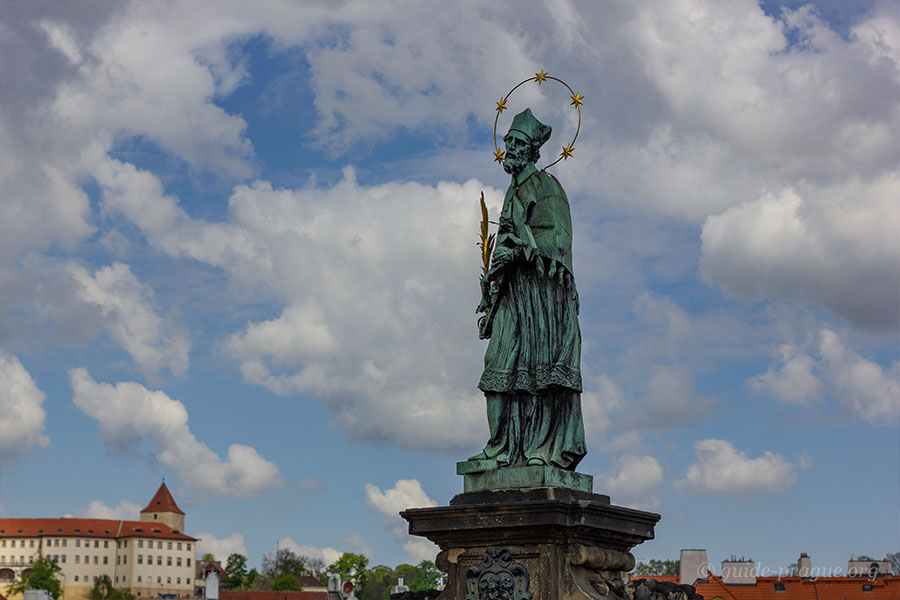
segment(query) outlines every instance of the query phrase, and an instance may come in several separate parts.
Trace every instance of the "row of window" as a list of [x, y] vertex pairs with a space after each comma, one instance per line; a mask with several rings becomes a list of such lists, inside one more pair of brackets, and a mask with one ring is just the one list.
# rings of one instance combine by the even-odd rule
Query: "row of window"
[[[137, 564], [144, 564], [144, 555], [138, 553], [137, 558]], [[166, 566], [173, 566], [173, 558], [170, 556], [166, 556]], [[147, 565], [153, 565], [153, 555], [147, 555]], [[161, 566], [163, 557], [160, 555], [156, 555], [156, 564]], [[176, 566], [182, 566], [182, 557], [176, 557]], [[191, 567], [191, 557], [186, 557], [186, 566]]]
[[[136, 579], [138, 583], [142, 583], [142, 576], [137, 574]], [[162, 583], [162, 577], [157, 576], [156, 580], [157, 585]], [[166, 577], [166, 583], [171, 585], [172, 581], [172, 577]], [[182, 578], [177, 576], [176, 580], [178, 585], [182, 583]], [[187, 577], [183, 580], [186, 584], [191, 582]], [[152, 583], [152, 577], [148, 577], [147, 583]], [[125, 578], [123, 575], [122, 579], [124, 584]]]
[[[163, 541], [157, 541], [156, 549], [163, 549]], [[168, 551], [173, 549], [173, 542], [169, 541], [166, 543]], [[138, 548], [144, 548], [144, 540], [138, 539]], [[147, 546], [149, 549], [153, 549], [153, 540], [147, 540]], [[182, 542], [176, 542], [176, 549], [180, 551], [183, 545]], [[191, 543], [184, 544], [186, 550], [191, 551]]]
[[[25, 564], [26, 556], [19, 556], [17, 561], [15, 556], [9, 556], [9, 562], [7, 563], [7, 557], [4, 555], [0, 555], [0, 564], [18, 564]], [[27, 557], [28, 559], [28, 564], [33, 564], [34, 560], [34, 556], [32, 555]]]
[[[87, 554], [84, 557], [84, 564], [90, 564], [90, 558]], [[102, 556], [102, 564], [108, 564], [108, 556]], [[76, 564], [80, 564], [80, 555], [75, 555], [74, 560]], [[93, 556], [93, 564], [99, 564], [98, 559], [100, 558], [97, 556]], [[60, 562], [65, 562], [65, 555], [62, 555], [62, 561]]]
[[[67, 538], [50, 538], [46, 540], [46, 547], [67, 547]], [[0, 548], [6, 548], [9, 541], [11, 549], [16, 547], [16, 540], [6, 540], [0, 540]], [[84, 539], [84, 547], [90, 547], [92, 540], [94, 548], [99, 548], [100, 540], [96, 540]], [[35, 539], [28, 539], [28, 547], [35, 548]], [[81, 547], [82, 539], [74, 539], [75, 547]], [[26, 547], [26, 540], [23, 539], [19, 541], [19, 547], [23, 548]], [[109, 540], [103, 540], [103, 548], [109, 548]]]
[[[46, 547], [67, 547], [67, 538], [51, 538], [46, 540]], [[84, 547], [90, 547], [93, 541], [93, 548], [99, 548], [101, 540], [95, 539], [94, 540], [84, 539]], [[174, 544], [176, 549], [180, 551], [184, 548], [188, 551], [192, 550], [191, 543], [186, 543], [178, 542]], [[16, 540], [8, 540], [4, 539], [0, 541], [0, 548], [6, 548], [8, 541], [11, 548], [16, 548]], [[127, 548], [128, 544], [128, 540], [117, 540], [116, 544], [118, 548]], [[82, 547], [82, 540], [78, 538], [74, 540], [74, 545], [78, 548]], [[28, 539], [28, 547], [35, 548], [35, 539]], [[26, 539], [19, 540], [19, 547], [26, 548]], [[173, 542], [169, 541], [165, 543], [168, 550], [173, 550]], [[157, 541], [156, 546], [157, 549], [163, 549], [163, 541]], [[138, 539], [138, 548], [144, 548], [144, 540]], [[102, 540], [103, 544], [103, 548], [109, 548], [109, 540]], [[147, 548], [153, 548], [153, 540], [147, 540]]]

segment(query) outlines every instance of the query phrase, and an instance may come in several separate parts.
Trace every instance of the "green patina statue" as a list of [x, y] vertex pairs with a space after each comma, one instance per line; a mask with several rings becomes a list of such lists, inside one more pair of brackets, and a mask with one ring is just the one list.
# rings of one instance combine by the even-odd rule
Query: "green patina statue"
[[481, 339], [490, 338], [485, 357], [485, 368], [478, 386], [485, 393], [490, 437], [483, 451], [469, 461], [495, 460], [498, 467], [549, 466], [573, 471], [586, 453], [580, 398], [582, 389], [580, 366], [581, 338], [578, 320], [578, 298], [572, 269], [572, 227], [568, 200], [562, 187], [552, 175], [535, 168], [541, 146], [550, 138], [551, 127], [540, 123], [529, 108], [515, 116], [504, 140], [506, 149], [502, 168], [513, 177], [506, 193], [489, 271], [481, 278], [482, 301], [476, 311], [485, 313], [478, 326]]

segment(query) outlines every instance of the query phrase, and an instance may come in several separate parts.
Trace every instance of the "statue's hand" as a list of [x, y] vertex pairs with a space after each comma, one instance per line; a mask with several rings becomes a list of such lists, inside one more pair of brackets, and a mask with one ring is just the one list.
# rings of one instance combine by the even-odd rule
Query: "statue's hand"
[[499, 253], [495, 253], [491, 261], [491, 273], [488, 275], [496, 274], [517, 261], [517, 254], [521, 253], [521, 249], [517, 248], [506, 252]]
[[481, 294], [481, 301], [475, 311], [477, 313], [485, 313], [490, 307], [491, 285], [491, 281], [488, 275], [484, 275], [480, 280]]

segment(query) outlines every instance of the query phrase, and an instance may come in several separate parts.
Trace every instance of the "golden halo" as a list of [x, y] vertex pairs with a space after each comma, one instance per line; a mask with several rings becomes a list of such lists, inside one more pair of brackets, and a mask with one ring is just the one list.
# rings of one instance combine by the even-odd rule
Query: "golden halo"
[[563, 146], [560, 156], [554, 161], [543, 168], [545, 170], [559, 162], [573, 156], [574, 146], [580, 131], [581, 119], [581, 108], [584, 98], [558, 77], [551, 76], [542, 70], [531, 77], [526, 79], [516, 85], [496, 103], [496, 113], [493, 131], [495, 149], [493, 160], [502, 166], [505, 154], [499, 147], [496, 136], [498, 119], [501, 113], [507, 109], [506, 103], [510, 96], [517, 88], [530, 81], [536, 82], [540, 86], [545, 80], [553, 80], [565, 86], [570, 93], [571, 103], [578, 111], [578, 123], [575, 134], [572, 140], [567, 146]]

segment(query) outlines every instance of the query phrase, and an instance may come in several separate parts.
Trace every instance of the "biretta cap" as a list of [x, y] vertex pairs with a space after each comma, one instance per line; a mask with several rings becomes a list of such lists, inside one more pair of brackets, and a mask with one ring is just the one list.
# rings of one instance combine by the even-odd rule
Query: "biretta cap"
[[536, 119], [529, 108], [527, 108], [515, 116], [510, 127], [510, 131], [514, 130], [524, 134], [536, 145], [540, 147], [550, 138], [552, 127], [542, 123]]

